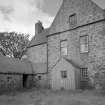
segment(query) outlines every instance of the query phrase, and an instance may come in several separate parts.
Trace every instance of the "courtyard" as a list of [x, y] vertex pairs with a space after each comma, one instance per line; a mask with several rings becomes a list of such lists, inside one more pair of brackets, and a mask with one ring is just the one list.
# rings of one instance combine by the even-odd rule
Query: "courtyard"
[[25, 90], [15, 91], [3, 93], [0, 94], [0, 105], [105, 105], [105, 98], [104, 94], [103, 94], [99, 92], [86, 90], [84, 91], [79, 90], [75, 91], [63, 91], [65, 90], [59, 91], [54, 91], [46, 89], [27, 89]]

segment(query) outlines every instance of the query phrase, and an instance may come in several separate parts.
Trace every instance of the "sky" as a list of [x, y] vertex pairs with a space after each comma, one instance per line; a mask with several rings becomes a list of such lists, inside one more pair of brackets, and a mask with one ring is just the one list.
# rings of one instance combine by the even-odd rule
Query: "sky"
[[[29, 34], [32, 36], [34, 36], [35, 32], [35, 24], [38, 20], [42, 21], [44, 27], [46, 28], [50, 26], [53, 21], [54, 18], [57, 12], [60, 7], [61, 3], [62, 5], [62, 0], [0, 0], [0, 32], [9, 32], [14, 31], [22, 33]], [[96, 3], [103, 8], [105, 8], [105, 0], [92, 0]]]

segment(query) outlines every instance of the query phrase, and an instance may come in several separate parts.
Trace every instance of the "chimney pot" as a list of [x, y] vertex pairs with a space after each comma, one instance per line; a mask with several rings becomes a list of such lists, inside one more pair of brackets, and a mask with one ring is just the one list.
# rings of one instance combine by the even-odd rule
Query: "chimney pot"
[[35, 34], [37, 34], [41, 33], [44, 29], [44, 28], [41, 21], [38, 21], [35, 25]]

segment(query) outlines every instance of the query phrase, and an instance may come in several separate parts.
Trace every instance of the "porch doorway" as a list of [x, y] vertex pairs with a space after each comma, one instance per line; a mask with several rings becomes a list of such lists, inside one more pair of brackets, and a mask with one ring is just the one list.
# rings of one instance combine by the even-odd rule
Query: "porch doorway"
[[23, 74], [23, 88], [27, 88], [27, 83], [28, 75], [27, 74]]
[[88, 87], [88, 79], [89, 81], [88, 72], [88, 68], [81, 68], [80, 71], [80, 88], [83, 89], [87, 89]]

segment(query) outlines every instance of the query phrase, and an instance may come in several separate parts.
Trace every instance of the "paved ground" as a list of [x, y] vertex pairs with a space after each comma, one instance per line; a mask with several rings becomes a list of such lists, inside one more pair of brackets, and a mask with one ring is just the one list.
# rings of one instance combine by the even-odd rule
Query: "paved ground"
[[41, 90], [33, 89], [31, 90], [27, 90], [18, 92], [14, 92], [2, 94], [0, 96], [0, 105], [105, 105], [105, 96], [103, 95], [99, 95], [101, 94], [91, 91], [57, 91], [43, 90], [45, 89]]

